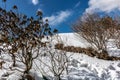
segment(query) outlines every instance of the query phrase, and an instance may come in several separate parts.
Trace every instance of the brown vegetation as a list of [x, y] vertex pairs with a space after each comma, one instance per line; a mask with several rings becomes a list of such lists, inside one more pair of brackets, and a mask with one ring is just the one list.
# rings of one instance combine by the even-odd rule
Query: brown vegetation
[[63, 44], [62, 43], [62, 47], [59, 47], [60, 44], [59, 43], [55, 45], [55, 49], [63, 50], [69, 52], [80, 53], [85, 54], [92, 57], [96, 57], [100, 59], [107, 60], [120, 60], [120, 57], [109, 56], [107, 52], [108, 51], [97, 52], [99, 51], [93, 50], [95, 49], [88, 47], [90, 48], [84, 48], [71, 46], [65, 46], [65, 48]]
[[65, 44], [59, 43], [55, 45], [55, 49], [63, 49], [64, 45]]

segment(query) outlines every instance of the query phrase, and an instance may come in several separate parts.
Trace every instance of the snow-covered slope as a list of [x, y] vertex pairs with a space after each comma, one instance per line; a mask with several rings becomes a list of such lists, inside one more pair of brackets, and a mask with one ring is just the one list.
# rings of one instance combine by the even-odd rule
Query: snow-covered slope
[[[91, 46], [86, 42], [88, 41], [84, 41], [86, 40], [81, 37], [79, 35], [78, 37], [76, 33], [60, 33], [58, 34], [57, 34], [53, 36], [52, 35], [52, 40], [50, 37], [50, 41], [51, 39], [52, 43], [56, 44], [57, 43], [63, 43], [65, 47], [66, 46], [71, 46], [82, 47], [86, 47], [84, 48]], [[45, 42], [47, 42], [49, 40], [49, 38], [48, 40], [46, 36], [42, 41]]]
[[[69, 52], [67, 52], [66, 55], [71, 57], [69, 58], [70, 62], [68, 67], [68, 71], [69, 71], [68, 75], [65, 75], [61, 76], [63, 80], [120, 80], [120, 62], [118, 61], [110, 61], [98, 59], [94, 57], [90, 57], [84, 54], [75, 53]], [[61, 34], [60, 34], [56, 37], [55, 35], [52, 39], [52, 45], [54, 42], [54, 44], [58, 42], [64, 43], [65, 46], [74, 46], [85, 47], [89, 47], [90, 45], [82, 38], [78, 38], [73, 34], [75, 33], [63, 33]], [[3, 69], [0, 70], [0, 80], [2, 80], [2, 78], [5, 78], [7, 80], [17, 80], [19, 79], [21, 74], [18, 71], [14, 70], [16, 71], [12, 71], [8, 68], [11, 66], [11, 61], [10, 63], [11, 59], [8, 57], [10, 56], [5, 54], [3, 55], [2, 55], [0, 59], [3, 59], [7, 62], [3, 65]], [[31, 71], [34, 76], [35, 76], [36, 80], [42, 80], [41, 77], [42, 77], [40, 71], [41, 73], [40, 69], [42, 65], [41, 64], [39, 61], [39, 60], [36, 59], [32, 69]], [[43, 56], [43, 61], [49, 65], [50, 60], [47, 60], [47, 56]], [[46, 68], [44, 65], [43, 68], [44, 69], [49, 73], [46, 69]], [[9, 75], [8, 76], [4, 76], [7, 74], [9, 73]], [[44, 48], [42, 52], [46, 51], [45, 50]], [[52, 74], [49, 74], [49, 76], [52, 76]], [[19, 63], [19, 65], [23, 65], [21, 64]], [[18, 66], [19, 68], [22, 66]], [[46, 40], [45, 38], [44, 40]], [[52, 78], [51, 80], [53, 80]]]
[[[58, 37], [57, 35], [58, 39], [56, 39], [56, 36], [54, 36], [56, 41], [57, 40], [59, 39], [59, 41], [64, 42], [62, 43], [66, 46], [71, 46], [84, 47], [89, 47], [90, 46], [83, 38], [79, 36], [79, 37], [75, 34], [77, 33], [60, 33], [59, 35], [58, 33]], [[55, 42], [54, 39], [53, 41]]]
[[[53, 39], [53, 43], [57, 43], [57, 42], [60, 42], [63, 43], [65, 46], [76, 46], [76, 47], [83, 47], [83, 48], [90, 47], [90, 44], [86, 40], [80, 36], [78, 36], [76, 33], [62, 33], [58, 35], [58, 39], [56, 38], [56, 36], [54, 36], [55, 39]], [[110, 39], [109, 42], [107, 43], [108, 51], [110, 56], [117, 56], [117, 57], [120, 57], [120, 49], [117, 49], [117, 47], [115, 46], [114, 40]], [[58, 40], [59, 39], [59, 40]]]

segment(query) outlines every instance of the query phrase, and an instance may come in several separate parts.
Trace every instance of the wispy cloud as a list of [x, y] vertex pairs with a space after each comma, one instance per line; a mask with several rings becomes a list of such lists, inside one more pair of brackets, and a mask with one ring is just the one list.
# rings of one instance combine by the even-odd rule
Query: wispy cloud
[[39, 0], [32, 0], [32, 2], [35, 6], [36, 5], [39, 3]]
[[116, 10], [120, 10], [120, 0], [89, 0], [88, 5], [90, 6], [86, 9], [86, 13], [100, 12], [100, 11], [108, 13], [112, 11], [118, 9]]
[[78, 1], [74, 7], [75, 8], [79, 7], [81, 3], [79, 0], [79, 3]]
[[48, 19], [49, 23], [49, 24], [53, 26], [58, 25], [66, 20], [72, 13], [73, 12], [67, 10], [65, 11], [61, 11], [56, 13], [58, 14], [50, 16], [49, 17], [45, 17], [44, 20], [47, 19]]

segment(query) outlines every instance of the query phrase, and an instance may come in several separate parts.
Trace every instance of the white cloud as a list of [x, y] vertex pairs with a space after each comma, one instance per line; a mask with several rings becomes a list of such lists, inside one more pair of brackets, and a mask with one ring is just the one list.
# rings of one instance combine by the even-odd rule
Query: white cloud
[[39, 3], [39, 0], [32, 0], [32, 2], [35, 6], [36, 5]]
[[80, 6], [81, 2], [79, 2], [81, 1], [77, 2], [74, 8], [76, 8]]
[[63, 22], [70, 16], [72, 12], [67, 10], [68, 11], [61, 11], [56, 14], [57, 15], [48, 16], [50, 17], [45, 17], [44, 20], [47, 19], [48, 19], [50, 25], [54, 26], [59, 24]]
[[120, 0], [89, 0], [88, 4], [89, 6], [86, 10], [85, 12], [88, 13], [97, 12], [95, 11], [100, 12], [100, 11], [108, 13], [116, 9], [119, 10], [120, 10]]

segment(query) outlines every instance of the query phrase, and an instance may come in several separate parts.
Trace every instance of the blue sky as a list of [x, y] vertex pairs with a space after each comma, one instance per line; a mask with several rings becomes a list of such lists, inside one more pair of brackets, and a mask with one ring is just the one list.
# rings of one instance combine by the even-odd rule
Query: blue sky
[[[84, 15], [86, 13], [101, 12], [106, 13], [108, 14], [117, 10], [118, 12], [120, 9], [120, 0], [7, 0], [7, 8], [8, 10], [11, 9], [11, 8], [14, 4], [18, 6], [20, 14], [21, 13], [23, 13], [28, 15], [29, 16], [35, 16], [37, 10], [41, 10], [43, 13], [43, 15], [44, 19], [48, 19], [49, 21], [50, 27], [52, 28], [56, 28], [60, 31], [58, 32], [69, 32], [73, 31], [71, 29], [72, 22], [73, 24], [79, 17]], [[2, 2], [2, 0], [0, 0], [0, 6], [2, 7], [5, 5]]]

